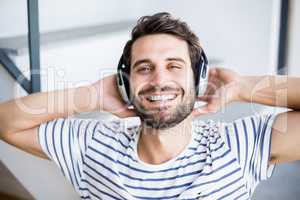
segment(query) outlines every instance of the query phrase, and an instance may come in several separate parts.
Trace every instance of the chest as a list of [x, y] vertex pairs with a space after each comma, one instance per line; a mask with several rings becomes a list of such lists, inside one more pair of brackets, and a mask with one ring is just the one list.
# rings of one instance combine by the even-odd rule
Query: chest
[[236, 199], [248, 199], [247, 189], [244, 183], [242, 172], [236, 160], [229, 155], [225, 155], [222, 160], [214, 160], [210, 165], [209, 162], [203, 162], [190, 160], [183, 162], [179, 165], [164, 169], [154, 171], [140, 166], [139, 164], [129, 160], [116, 160], [112, 162], [108, 162], [100, 159], [98, 163], [92, 162], [85, 166], [85, 177], [90, 184], [87, 185], [93, 193], [97, 192], [104, 200], [106, 193], [121, 199], [166, 199], [164, 198], [173, 199], [233, 199], [233, 197], [239, 197]]

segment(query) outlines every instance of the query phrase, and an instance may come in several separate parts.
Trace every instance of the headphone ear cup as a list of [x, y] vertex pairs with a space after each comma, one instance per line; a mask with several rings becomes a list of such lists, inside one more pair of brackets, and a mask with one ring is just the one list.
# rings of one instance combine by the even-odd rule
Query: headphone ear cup
[[119, 91], [123, 100], [129, 105], [131, 104], [130, 97], [130, 89], [129, 82], [128, 78], [129, 78], [127, 74], [121, 70], [118, 69], [117, 74], [117, 83]]
[[124, 64], [123, 59], [123, 54], [120, 58], [118, 65], [117, 72], [117, 85], [122, 98], [128, 105], [131, 105], [130, 92], [129, 77], [130, 69]]
[[201, 58], [200, 58], [197, 63], [196, 65], [195, 74], [195, 81], [196, 95], [198, 95], [199, 82], [201, 77], [199, 76], [201, 76], [202, 60]]
[[207, 88], [208, 82], [208, 65], [204, 65], [202, 68], [198, 85], [198, 92], [197, 96], [203, 96], [205, 93]]
[[195, 83], [196, 90], [196, 94], [199, 98], [199, 96], [203, 96], [206, 90], [208, 82], [208, 72], [209, 70], [208, 65], [208, 61], [206, 56], [203, 50], [202, 50], [200, 58], [196, 66]]

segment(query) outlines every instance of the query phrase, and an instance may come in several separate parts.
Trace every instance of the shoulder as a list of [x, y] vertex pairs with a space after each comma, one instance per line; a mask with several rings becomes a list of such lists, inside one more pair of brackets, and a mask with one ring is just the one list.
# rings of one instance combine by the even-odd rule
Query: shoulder
[[221, 123], [213, 120], [204, 120], [197, 119], [193, 120], [193, 125], [194, 133], [196, 133], [196, 136], [212, 137], [216, 137], [220, 135], [220, 129], [225, 125]]
[[197, 151], [203, 151], [203, 147], [204, 148], [206, 152], [210, 152], [219, 150], [220, 149], [224, 146], [224, 140], [222, 137], [222, 124], [216, 121], [210, 120], [194, 120], [193, 123], [193, 137], [197, 144]]

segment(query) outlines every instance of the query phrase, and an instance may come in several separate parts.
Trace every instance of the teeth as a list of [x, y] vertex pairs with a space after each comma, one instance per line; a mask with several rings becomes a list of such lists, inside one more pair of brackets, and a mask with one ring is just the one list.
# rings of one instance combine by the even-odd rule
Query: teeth
[[151, 96], [148, 96], [147, 99], [151, 101], [162, 101], [174, 99], [176, 96], [177, 95], [155, 95]]

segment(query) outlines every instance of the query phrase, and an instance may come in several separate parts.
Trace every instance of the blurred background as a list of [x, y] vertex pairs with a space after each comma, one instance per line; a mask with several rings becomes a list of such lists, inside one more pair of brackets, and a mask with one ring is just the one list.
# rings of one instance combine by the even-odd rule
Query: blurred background
[[[214, 0], [206, 1], [200, 0], [181, 1], [177, 0], [153, 1], [140, 0], [122, 1], [112, 0], [108, 1], [100, 0], [42, 0], [0, 0], [0, 102], [39, 91], [47, 91], [88, 84], [93, 82], [106, 75], [116, 72], [116, 67], [124, 45], [129, 38], [130, 32], [140, 16], [153, 14], [157, 12], [166, 11], [187, 22], [199, 37], [202, 44], [209, 58], [210, 64], [230, 68], [244, 74], [254, 75], [273, 74], [284, 74], [300, 76], [300, 59], [297, 52], [300, 48], [300, 1], [294, 0], [228, 0], [224, 1]], [[53, 163], [34, 157], [0, 141], [0, 194], [0, 199], [40, 199], [44, 200], [61, 199], [78, 199], [77, 195]], [[270, 181], [262, 182], [257, 188], [253, 199], [257, 200], [270, 199], [275, 200], [284, 199], [295, 200], [300, 198], [299, 186], [300, 182], [300, 162], [289, 163], [277, 165]], [[242, 103], [235, 103], [216, 114], [203, 117], [218, 120], [229, 121], [258, 112], [279, 112], [279, 109], [257, 105], [250, 105]], [[106, 119], [113, 116], [103, 113], [92, 113], [79, 116]]]

